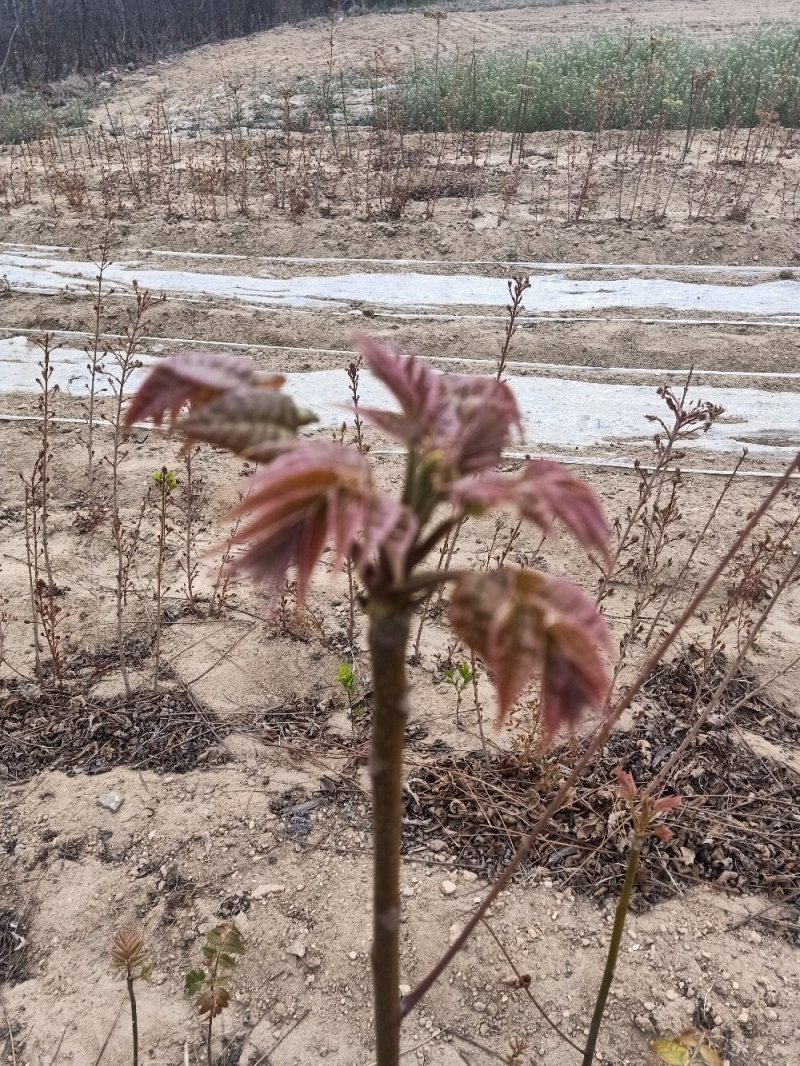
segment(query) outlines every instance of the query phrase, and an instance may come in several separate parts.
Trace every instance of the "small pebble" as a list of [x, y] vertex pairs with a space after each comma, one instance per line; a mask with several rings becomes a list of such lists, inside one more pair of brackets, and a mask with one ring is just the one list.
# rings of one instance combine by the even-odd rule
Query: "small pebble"
[[452, 896], [456, 891], [456, 885], [453, 881], [446, 879], [441, 883], [440, 888], [441, 892], [446, 896]]
[[283, 885], [270, 883], [260, 885], [251, 892], [251, 898], [256, 900], [261, 899], [269, 895], [278, 894], [284, 892], [285, 888]]
[[97, 805], [113, 813], [117, 813], [123, 804], [124, 798], [120, 793], [114, 792], [107, 792], [98, 796], [96, 801]]

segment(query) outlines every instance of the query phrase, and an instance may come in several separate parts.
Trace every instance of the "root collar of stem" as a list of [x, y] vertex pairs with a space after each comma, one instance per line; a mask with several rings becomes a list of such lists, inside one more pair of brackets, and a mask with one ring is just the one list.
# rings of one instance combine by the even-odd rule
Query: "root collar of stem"
[[373, 924], [372, 959], [375, 1041], [378, 1066], [397, 1066], [400, 1053], [399, 942], [400, 920], [400, 855], [402, 824], [402, 773], [404, 732], [408, 716], [408, 689], [406, 671], [406, 658], [410, 627], [409, 610], [372, 602], [369, 614], [369, 643], [373, 673], [374, 703], [370, 752], [370, 772], [373, 802]]

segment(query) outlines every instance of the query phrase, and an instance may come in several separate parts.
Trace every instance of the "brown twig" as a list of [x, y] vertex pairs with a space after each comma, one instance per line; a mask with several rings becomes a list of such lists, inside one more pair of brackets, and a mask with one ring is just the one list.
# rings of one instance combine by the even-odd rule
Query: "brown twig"
[[645, 791], [650, 794], [662, 787], [688, 747], [696, 738], [703, 725], [719, 706], [726, 689], [739, 670], [747, 653], [752, 646], [780, 596], [800, 568], [800, 554], [780, 581], [769, 601], [752, 627], [743, 645], [736, 656], [732, 660], [717, 686], [711, 699], [699, 715], [680, 743], [649, 784]]
[[497, 944], [517, 979], [520, 987], [526, 994], [543, 1019], [555, 1032], [563, 1040], [579, 1054], [583, 1055], [584, 1049], [575, 1043], [571, 1039], [550, 1017], [532, 993], [528, 984], [518, 970], [510, 954], [485, 917], [480, 920]]

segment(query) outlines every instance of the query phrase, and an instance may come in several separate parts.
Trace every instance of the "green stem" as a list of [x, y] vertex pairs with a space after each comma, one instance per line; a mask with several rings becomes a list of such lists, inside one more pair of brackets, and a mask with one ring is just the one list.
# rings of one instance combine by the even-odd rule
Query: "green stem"
[[406, 673], [406, 657], [410, 626], [409, 611], [403, 607], [372, 601], [369, 614], [369, 645], [372, 663], [374, 702], [370, 754], [370, 774], [372, 783], [374, 856], [373, 865], [373, 936], [371, 956], [373, 977], [376, 1066], [398, 1066], [400, 1037], [399, 957], [400, 897], [399, 887], [402, 822], [402, 779], [404, 732], [408, 717], [408, 685]]
[[636, 879], [642, 847], [645, 839], [645, 835], [635, 831], [628, 856], [628, 864], [622, 892], [618, 901], [606, 962], [590, 1026], [589, 1034], [582, 1061], [582, 1066], [592, 1066], [598, 1037], [614, 975], [626, 919], [630, 904]]

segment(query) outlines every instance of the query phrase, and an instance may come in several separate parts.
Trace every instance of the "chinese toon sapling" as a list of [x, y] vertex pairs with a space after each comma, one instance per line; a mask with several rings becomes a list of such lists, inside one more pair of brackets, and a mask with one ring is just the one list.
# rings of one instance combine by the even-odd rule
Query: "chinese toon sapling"
[[661, 822], [664, 815], [681, 807], [681, 798], [677, 795], [668, 795], [655, 800], [646, 789], [639, 789], [630, 773], [619, 767], [616, 772], [620, 797], [629, 808], [631, 828], [626, 874], [622, 891], [617, 905], [606, 962], [590, 1025], [588, 1038], [582, 1059], [582, 1066], [592, 1066], [600, 1030], [618, 959], [625, 923], [636, 884], [642, 850], [649, 836], [653, 836], [664, 842], [672, 838], [673, 832]]
[[337, 681], [344, 691], [348, 701], [348, 715], [350, 719], [353, 738], [355, 738], [355, 721], [363, 716], [364, 712], [358, 693], [358, 674], [350, 663], [344, 661], [339, 663], [337, 674]]
[[203, 440], [261, 464], [240, 513], [246, 516], [234, 539], [245, 547], [234, 564], [278, 590], [289, 568], [294, 567], [301, 600], [326, 545], [332, 545], [334, 568], [349, 557], [364, 590], [374, 694], [370, 757], [373, 806], [374, 878], [372, 959], [377, 1066], [397, 1066], [402, 1005], [399, 996], [399, 891], [404, 730], [409, 714], [407, 670], [409, 628], [414, 609], [444, 581], [453, 584], [449, 618], [456, 635], [481, 658], [495, 683], [501, 723], [536, 673], [540, 676], [543, 733], [550, 737], [562, 726], [576, 727], [587, 706], [605, 706], [608, 687], [602, 652], [609, 647], [609, 633], [591, 598], [564, 579], [535, 571], [501, 566], [487, 574], [425, 565], [459, 523], [499, 506], [548, 533], [559, 520], [587, 551], [605, 556], [609, 530], [593, 491], [552, 461], [530, 461], [512, 475], [496, 472], [503, 452], [521, 423], [512, 389], [497, 378], [438, 374], [426, 363], [365, 338], [359, 346], [366, 367], [396, 399], [395, 410], [360, 408], [360, 417], [403, 445], [407, 452], [403, 489], [398, 499], [379, 488], [367, 455], [334, 442], [296, 436], [298, 428], [314, 419], [280, 390], [282, 379], [259, 374], [249, 358], [190, 352], [164, 360], [152, 371], [129, 406], [128, 421], [169, 419], [190, 445]]
[[139, 1045], [138, 1012], [134, 986], [136, 980], [148, 981], [153, 970], [148, 960], [142, 933], [135, 929], [116, 930], [112, 937], [111, 950], [111, 961], [114, 968], [121, 973], [125, 978], [130, 1007], [132, 1038], [132, 1066], [139, 1066]]
[[160, 470], [153, 472], [151, 477], [156, 489], [156, 504], [159, 524], [157, 544], [156, 583], [155, 595], [156, 601], [156, 620], [154, 642], [153, 691], [157, 692], [161, 660], [161, 634], [163, 622], [164, 569], [168, 534], [171, 530], [167, 523], [168, 507], [173, 493], [178, 487], [177, 476], [164, 465]]
[[214, 1066], [212, 1051], [213, 1021], [231, 1004], [229, 985], [238, 965], [239, 959], [246, 954], [247, 947], [238, 928], [230, 923], [224, 923], [206, 931], [206, 941], [202, 948], [203, 962], [201, 966], [186, 973], [184, 986], [186, 994], [193, 999], [199, 1016], [205, 1019], [206, 1066]]
[[469, 663], [461, 662], [446, 670], [444, 674], [445, 683], [452, 687], [456, 695], [456, 705], [455, 716], [457, 729], [461, 727], [460, 716], [460, 709], [465, 689], [474, 680], [474, 670]]

